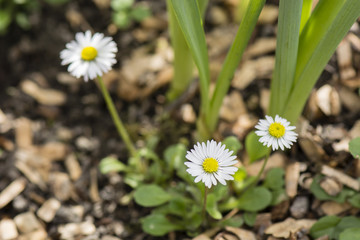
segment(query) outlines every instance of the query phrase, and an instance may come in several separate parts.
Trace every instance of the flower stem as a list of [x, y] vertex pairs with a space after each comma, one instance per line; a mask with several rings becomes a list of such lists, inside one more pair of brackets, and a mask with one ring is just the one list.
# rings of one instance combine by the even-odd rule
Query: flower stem
[[208, 189], [205, 185], [204, 197], [204, 201], [203, 205], [202, 214], [204, 222], [206, 221], [206, 211], [207, 197]]
[[99, 82], [101, 92], [104, 98], [111, 116], [115, 125], [120, 136], [123, 140], [125, 144], [131, 155], [131, 156], [135, 157], [137, 154], [137, 152], [124, 126], [124, 125], [121, 120], [112, 100], [108, 91], [103, 81], [102, 77], [98, 76], [98, 84]]
[[256, 177], [251, 185], [254, 186], [257, 184], [262, 174], [263, 173], [268, 160], [269, 159], [270, 151], [268, 151], [265, 158], [264, 162], [261, 168]]

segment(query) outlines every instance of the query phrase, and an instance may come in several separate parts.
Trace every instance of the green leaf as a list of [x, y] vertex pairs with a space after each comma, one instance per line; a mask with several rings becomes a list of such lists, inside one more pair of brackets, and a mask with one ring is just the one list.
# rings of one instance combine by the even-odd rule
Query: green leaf
[[360, 208], [360, 193], [358, 193], [354, 195], [347, 200], [351, 205], [357, 208]]
[[256, 220], [257, 214], [256, 212], [245, 212], [243, 216], [244, 218], [244, 220], [246, 224], [247, 225], [252, 227], [254, 225]]
[[240, 216], [235, 216], [233, 217], [222, 221], [221, 220], [219, 225], [222, 227], [229, 226], [233, 227], [237, 227], [237, 228], [241, 226], [242, 226], [242, 225], [244, 221], [242, 217]]
[[155, 185], [143, 185], [141, 186], [135, 190], [134, 197], [136, 203], [142, 206], [147, 207], [152, 207], [161, 205], [167, 202], [171, 199], [171, 196], [161, 188], [159, 186]]
[[337, 239], [339, 238], [340, 233], [344, 231], [346, 229], [358, 227], [360, 226], [360, 219], [353, 216], [348, 216], [341, 219], [341, 220], [335, 228], [333, 233], [331, 237]]
[[220, 219], [222, 218], [222, 214], [221, 213], [218, 209], [216, 197], [213, 193], [211, 193], [207, 195], [206, 210], [209, 214], [209, 215], [215, 219]]
[[279, 10], [277, 39], [276, 50], [276, 56], [275, 67], [271, 84], [271, 93], [269, 114], [272, 116], [282, 113], [284, 108], [293, 83], [295, 72], [297, 59], [299, 38], [301, 14], [302, 4], [303, 0], [280, 0]]
[[300, 33], [306, 24], [311, 14], [313, 0], [303, 0], [302, 9], [301, 18], [300, 31]]
[[234, 177], [234, 181], [241, 183], [246, 179], [247, 175], [246, 169], [243, 167], [239, 168], [238, 169], [235, 173], [233, 177]]
[[263, 187], [254, 187], [256, 188], [251, 188], [248, 190], [239, 198], [238, 203], [238, 208], [251, 212], [256, 212], [266, 208], [266, 207], [270, 205], [272, 197], [271, 193], [267, 188]]
[[270, 148], [263, 146], [263, 144], [259, 142], [259, 138], [255, 133], [255, 131], [251, 131], [246, 137], [245, 142], [245, 147], [250, 159], [250, 161], [251, 163], [261, 158], [266, 156], [270, 151]]
[[203, 27], [201, 14], [196, 0], [184, 0], [180, 1], [176, 0], [169, 0], [170, 5], [173, 9], [179, 25], [183, 33], [186, 40], [194, 61], [198, 69], [200, 81], [201, 103], [201, 108], [205, 113], [208, 112], [209, 100], [209, 89], [210, 79], [209, 62], [207, 50], [207, 46]]
[[121, 10], [125, 10], [131, 8], [132, 4], [133, 6], [134, 0], [111, 0], [111, 6], [114, 10], [118, 11]]
[[322, 218], [313, 225], [310, 230], [310, 235], [315, 239], [326, 235], [330, 237], [333, 233], [336, 226], [341, 220], [342, 219], [336, 216], [326, 216]]
[[113, 21], [116, 26], [120, 28], [125, 28], [129, 26], [130, 24], [130, 18], [127, 12], [123, 11], [120, 11], [113, 13], [112, 18]]
[[206, 122], [209, 124], [208, 128], [212, 133], [215, 129], [218, 121], [219, 111], [225, 96], [228, 92], [234, 73], [238, 66], [242, 57], [244, 51], [251, 37], [261, 11], [265, 3], [265, 0], [250, 0], [246, 9], [245, 14], [241, 22], [234, 40], [223, 64], [221, 71], [218, 76], [217, 79], [213, 96], [212, 96], [210, 104], [210, 114], [207, 118]]
[[341, 234], [340, 232], [339, 239], [340, 240], [360, 240], [360, 227], [356, 227], [355, 228], [351, 228], [345, 229]]
[[351, 140], [349, 144], [349, 150], [351, 154], [352, 154], [354, 158], [359, 158], [360, 156], [360, 137], [358, 137], [356, 138]]
[[236, 155], [238, 151], [242, 149], [242, 145], [237, 137], [233, 136], [230, 136], [226, 138], [221, 142], [226, 145], [226, 148], [234, 152], [232, 153]]
[[310, 94], [312, 89], [321, 73], [340, 42], [344, 37], [353, 24], [360, 15], [360, 1], [356, 0], [320, 0], [316, 7], [312, 13], [300, 35], [296, 68], [294, 82], [289, 97], [286, 101], [286, 105], [283, 116], [290, 122], [295, 122], [301, 113], [307, 99]]
[[146, 18], [150, 16], [151, 16], [151, 12], [149, 8], [145, 6], [136, 6], [138, 7], [134, 7], [130, 13], [130, 15], [135, 21], [140, 22], [144, 20]]
[[282, 202], [287, 199], [288, 199], [288, 197], [286, 193], [285, 189], [277, 189], [272, 191], [272, 198], [271, 205], [274, 206]]
[[179, 143], [179, 144], [172, 145], [165, 150], [164, 155], [165, 160], [167, 164], [171, 170], [175, 168], [175, 169], [179, 169], [184, 163], [186, 160], [185, 156], [187, 151], [187, 149], [184, 144]]
[[177, 230], [181, 230], [182, 228], [181, 226], [171, 223], [164, 215], [156, 214], [152, 214], [142, 219], [141, 220], [143, 231], [154, 236], [162, 236], [169, 232]]
[[128, 167], [117, 159], [113, 157], [106, 157], [101, 160], [99, 166], [100, 171], [102, 174], [106, 174], [110, 172], [119, 172], [126, 171]]
[[284, 175], [285, 173], [283, 169], [281, 168], [271, 168], [267, 173], [264, 182], [264, 186], [268, 188], [268, 189], [277, 190], [282, 189], [284, 185], [285, 181], [284, 180]]
[[0, 9], [0, 33], [5, 33], [7, 29], [10, 24], [12, 19], [11, 18], [11, 10], [9, 9]]
[[329, 195], [321, 188], [320, 183], [322, 177], [319, 175], [314, 178], [312, 184], [311, 182], [310, 190], [315, 196], [317, 199], [322, 200], [330, 200], [335, 201], [339, 203], [344, 203], [347, 197], [351, 196], [353, 195], [353, 191], [347, 188], [343, 188], [343, 190], [336, 196], [331, 196]]
[[21, 12], [16, 14], [15, 19], [16, 23], [22, 28], [26, 30], [30, 28], [30, 23], [28, 17], [25, 13]]

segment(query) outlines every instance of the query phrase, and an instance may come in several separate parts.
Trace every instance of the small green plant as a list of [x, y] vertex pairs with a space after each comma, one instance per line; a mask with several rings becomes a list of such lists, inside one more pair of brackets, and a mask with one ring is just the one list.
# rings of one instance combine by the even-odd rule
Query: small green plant
[[[29, 16], [40, 8], [41, 4], [40, 0], [0, 0], [0, 34], [6, 34], [7, 31], [11, 23], [14, 22], [20, 27], [25, 30], [30, 29], [30, 25]], [[69, 0], [45, 0], [48, 4], [57, 5], [62, 4], [67, 2]]]
[[111, 0], [111, 7], [113, 12], [112, 15], [112, 19], [114, 23], [117, 27], [121, 29], [125, 29], [128, 28], [133, 21], [138, 22], [140, 22], [151, 15], [151, 11], [150, 10], [147, 6], [139, 4], [135, 5], [134, 4], [134, 0]]
[[328, 239], [333, 240], [360, 240], [360, 218], [352, 216], [343, 217], [343, 218], [335, 216], [325, 216], [315, 223], [310, 230], [310, 235], [315, 239], [325, 236], [328, 236]]

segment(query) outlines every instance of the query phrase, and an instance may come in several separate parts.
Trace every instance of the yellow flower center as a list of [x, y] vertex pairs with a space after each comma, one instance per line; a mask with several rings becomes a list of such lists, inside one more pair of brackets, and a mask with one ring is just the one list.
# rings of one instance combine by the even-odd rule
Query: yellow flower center
[[86, 61], [90, 61], [95, 59], [97, 55], [97, 51], [94, 47], [88, 46], [89, 47], [84, 47], [81, 53], [81, 58]]
[[216, 159], [212, 158], [206, 158], [203, 163], [202, 165], [205, 172], [210, 173], [216, 172], [218, 170], [219, 164], [218, 166], [218, 161]]
[[285, 128], [282, 124], [275, 122], [271, 124], [269, 128], [269, 132], [273, 137], [280, 138], [285, 134]]

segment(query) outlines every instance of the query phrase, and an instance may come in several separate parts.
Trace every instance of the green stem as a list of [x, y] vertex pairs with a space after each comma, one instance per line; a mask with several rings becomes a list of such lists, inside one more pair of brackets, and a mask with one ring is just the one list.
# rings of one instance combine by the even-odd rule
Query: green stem
[[137, 152], [124, 126], [124, 125], [121, 120], [112, 100], [108, 91], [103, 81], [102, 77], [98, 76], [98, 84], [99, 82], [101, 92], [104, 98], [114, 123], [118, 132], [120, 136], [123, 140], [131, 155], [131, 156], [135, 157], [137, 154]]
[[206, 218], [206, 211], [207, 197], [208, 189], [205, 185], [204, 197], [204, 201], [203, 205], [202, 214], [204, 222], [205, 222]]

